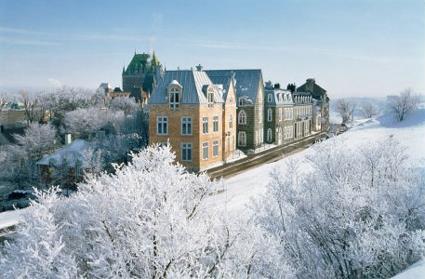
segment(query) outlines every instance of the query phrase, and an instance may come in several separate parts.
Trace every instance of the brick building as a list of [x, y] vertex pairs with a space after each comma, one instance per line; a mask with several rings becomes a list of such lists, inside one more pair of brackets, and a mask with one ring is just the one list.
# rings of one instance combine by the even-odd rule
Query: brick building
[[233, 80], [226, 83], [214, 84], [203, 69], [199, 65], [196, 70], [187, 70], [165, 71], [158, 81], [158, 85], [149, 99], [149, 137], [150, 143], [170, 143], [177, 156], [177, 160], [188, 169], [196, 171], [201, 171], [224, 163], [228, 157], [232, 155], [236, 148], [236, 99]]

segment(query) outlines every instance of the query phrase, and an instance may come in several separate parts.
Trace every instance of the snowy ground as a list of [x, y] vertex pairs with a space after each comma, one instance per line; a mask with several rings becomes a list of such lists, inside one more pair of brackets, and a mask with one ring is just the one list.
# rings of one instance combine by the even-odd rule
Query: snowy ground
[[425, 278], [425, 260], [422, 260], [409, 267], [408, 269], [392, 278], [393, 279], [418, 279]]
[[[408, 154], [412, 163], [425, 166], [425, 104], [417, 111], [408, 117], [408, 119], [401, 123], [395, 123], [391, 117], [382, 116], [375, 119], [363, 119], [356, 120], [356, 126], [345, 133], [339, 136], [345, 140], [347, 144], [354, 145], [372, 142], [392, 136], [399, 140], [402, 144], [406, 146]], [[225, 191], [210, 198], [209, 202], [212, 207], [218, 210], [223, 209], [232, 215], [235, 214], [240, 216], [250, 214], [246, 207], [253, 198], [264, 193], [266, 186], [270, 180], [270, 172], [275, 168], [283, 169], [290, 158], [295, 159], [303, 159], [312, 149], [307, 149], [298, 153], [288, 156], [281, 160], [260, 166], [224, 180], [223, 185]]]

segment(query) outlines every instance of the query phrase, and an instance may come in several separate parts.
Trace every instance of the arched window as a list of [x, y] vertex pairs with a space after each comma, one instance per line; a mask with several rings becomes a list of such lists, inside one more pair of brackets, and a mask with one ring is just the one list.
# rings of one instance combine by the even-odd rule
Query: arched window
[[245, 102], [246, 101], [242, 98], [239, 98], [239, 106], [244, 106]]
[[246, 112], [243, 110], [241, 110], [238, 114], [238, 124], [245, 125], [247, 124], [247, 119]]
[[241, 146], [246, 146], [246, 132], [242, 131], [241, 130], [238, 134], [238, 145]]
[[233, 128], [233, 116], [231, 113], [229, 116], [229, 128]]
[[270, 128], [268, 128], [267, 133], [267, 142], [271, 143], [273, 139], [272, 138], [272, 129]]
[[273, 113], [271, 108], [268, 108], [267, 113], [267, 118], [268, 122], [271, 122], [272, 121], [272, 117]]

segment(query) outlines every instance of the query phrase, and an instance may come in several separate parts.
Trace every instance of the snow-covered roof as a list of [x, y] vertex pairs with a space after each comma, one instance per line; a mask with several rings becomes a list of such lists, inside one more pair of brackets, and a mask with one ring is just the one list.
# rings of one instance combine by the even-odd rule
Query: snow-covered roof
[[50, 165], [59, 166], [65, 162], [70, 165], [74, 165], [78, 163], [82, 164], [83, 167], [85, 167], [87, 163], [85, 159], [85, 151], [90, 147], [89, 143], [84, 140], [78, 139], [70, 144], [58, 150], [54, 154], [46, 155], [40, 160], [35, 164], [40, 165], [44, 165], [48, 166]]

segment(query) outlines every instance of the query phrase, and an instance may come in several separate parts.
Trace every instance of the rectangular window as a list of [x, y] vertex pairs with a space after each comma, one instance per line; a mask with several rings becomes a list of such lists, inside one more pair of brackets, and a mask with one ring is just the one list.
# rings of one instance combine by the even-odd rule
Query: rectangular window
[[168, 117], [164, 116], [158, 116], [157, 119], [157, 134], [160, 135], [167, 135], [168, 133]]
[[282, 108], [279, 108], [279, 121], [282, 121], [283, 117], [283, 113]]
[[202, 145], [202, 159], [204, 160], [208, 160], [208, 142], [204, 142]]
[[213, 156], [216, 157], [219, 155], [219, 141], [214, 141], [213, 144]]
[[218, 116], [214, 116], [213, 119], [213, 130], [214, 132], [218, 132], [219, 130], [219, 118]]
[[182, 117], [181, 120], [181, 134], [184, 135], [192, 135], [192, 118], [190, 117]]
[[182, 161], [192, 161], [192, 144], [190, 143], [182, 143], [181, 150]]
[[202, 120], [203, 133], [206, 134], [208, 134], [208, 117], [203, 117]]

